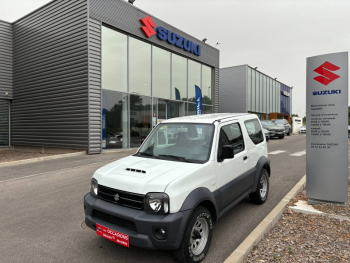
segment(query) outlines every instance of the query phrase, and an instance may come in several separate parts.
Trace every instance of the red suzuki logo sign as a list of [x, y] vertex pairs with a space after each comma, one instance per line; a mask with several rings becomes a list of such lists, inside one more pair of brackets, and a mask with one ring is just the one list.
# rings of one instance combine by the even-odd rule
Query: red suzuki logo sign
[[323, 76], [318, 76], [314, 78], [314, 79], [322, 84], [327, 85], [336, 79], [341, 77], [331, 72], [332, 71], [336, 71], [340, 69], [339, 67], [326, 61], [326, 62], [314, 70], [314, 72], [318, 73]]
[[144, 26], [140, 27], [148, 38], [155, 34], [157, 34], [156, 33], [153, 28], [156, 27], [156, 26], [150, 17], [151, 16], [148, 16], [140, 20]]

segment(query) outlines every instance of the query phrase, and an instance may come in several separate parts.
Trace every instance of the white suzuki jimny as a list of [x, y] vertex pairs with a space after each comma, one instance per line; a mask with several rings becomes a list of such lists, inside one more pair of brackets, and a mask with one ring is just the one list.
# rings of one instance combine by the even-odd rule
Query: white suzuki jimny
[[150, 249], [174, 250], [175, 257], [182, 262], [199, 262], [204, 258], [210, 246], [213, 230], [213, 224], [230, 209], [248, 195], [252, 202], [262, 205], [268, 198], [270, 169], [266, 142], [260, 122], [255, 114], [222, 114], [200, 115], [176, 118], [164, 121], [157, 125], [149, 135], [135, 154], [111, 163], [97, 170], [92, 177], [90, 193], [84, 197], [85, 221], [87, 226], [95, 230], [97, 234], [126, 247], [130, 245]]

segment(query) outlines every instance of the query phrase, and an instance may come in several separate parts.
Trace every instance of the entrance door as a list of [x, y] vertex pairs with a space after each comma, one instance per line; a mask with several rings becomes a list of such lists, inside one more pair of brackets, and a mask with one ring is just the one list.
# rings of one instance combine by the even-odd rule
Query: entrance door
[[184, 102], [179, 102], [169, 101], [158, 99], [158, 111], [157, 118], [158, 118], [157, 122], [160, 122], [167, 119], [171, 119], [172, 118], [185, 116], [185, 106]]

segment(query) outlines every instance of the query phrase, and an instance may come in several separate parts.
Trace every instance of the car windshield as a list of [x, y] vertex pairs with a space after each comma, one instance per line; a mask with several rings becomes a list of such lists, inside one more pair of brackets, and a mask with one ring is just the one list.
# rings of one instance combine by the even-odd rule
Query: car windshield
[[284, 120], [275, 120], [275, 122], [274, 120], [275, 124], [284, 124]]
[[146, 157], [159, 159], [172, 160], [187, 162], [203, 163], [209, 158], [214, 126], [210, 124], [199, 124], [177, 123], [173, 123], [169, 124], [165, 123], [157, 126], [143, 144], [136, 156]]
[[273, 126], [276, 124], [271, 121], [269, 121], [263, 120], [265, 121], [261, 121], [261, 124], [264, 126], [268, 126], [273, 125]]
[[306, 126], [302, 126], [301, 128], [306, 128]]

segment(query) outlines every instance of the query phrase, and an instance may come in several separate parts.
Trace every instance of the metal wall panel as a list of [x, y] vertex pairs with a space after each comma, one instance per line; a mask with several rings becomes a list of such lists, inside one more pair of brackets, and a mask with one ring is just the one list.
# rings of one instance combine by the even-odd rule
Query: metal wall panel
[[3, 146], [8, 146], [9, 144], [9, 100], [0, 99], [0, 147]]
[[227, 113], [225, 112], [234, 113], [243, 113], [247, 112], [247, 66], [245, 65], [233, 67], [220, 69], [219, 84], [219, 102], [220, 100], [219, 109], [219, 113]]
[[214, 95], [214, 103], [213, 101], [214, 111], [212, 112], [216, 113], [219, 113], [219, 100], [220, 102], [219, 93], [219, 72], [220, 72], [219, 68], [215, 68], [214, 79], [214, 90], [215, 88]]
[[12, 99], [13, 89], [13, 67], [12, 65], [13, 61], [12, 57], [13, 57], [12, 29], [12, 25], [9, 23], [0, 20], [0, 98]]
[[88, 12], [86, 0], [56, 0], [31, 13], [23, 18], [13, 23], [13, 37], [14, 43], [13, 47], [14, 77], [13, 102], [11, 108], [11, 116], [12, 120], [11, 127], [12, 145], [26, 145], [81, 149], [88, 149]]
[[102, 95], [101, 82], [101, 26], [100, 22], [90, 18], [89, 21], [89, 148], [88, 153], [100, 153], [102, 149], [101, 137], [102, 123], [101, 117], [102, 109], [102, 100], [101, 93]]
[[[90, 17], [96, 19], [112, 26], [118, 29], [126, 32], [159, 46], [167, 49], [175, 53], [185, 56], [213, 67], [219, 67], [219, 50], [197, 39], [174, 27], [126, 2], [128, 1], [118, 0], [90, 0]], [[182, 36], [188, 40], [201, 45], [201, 56], [197, 56], [193, 54], [159, 39], [154, 35], [149, 38], [147, 38], [141, 29], [143, 25], [139, 20], [149, 15], [157, 27], [161, 26], [173, 32]], [[200, 22], [198, 22], [198, 27], [202, 26]], [[192, 19], [189, 17], [184, 19]]]

